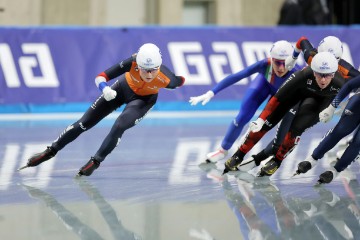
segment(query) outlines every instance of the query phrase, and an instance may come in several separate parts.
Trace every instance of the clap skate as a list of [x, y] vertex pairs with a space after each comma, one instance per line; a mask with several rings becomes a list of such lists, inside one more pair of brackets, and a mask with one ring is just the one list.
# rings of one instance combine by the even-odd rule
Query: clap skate
[[225, 162], [225, 168], [223, 172], [223, 175], [229, 172], [230, 171], [238, 171], [238, 168], [237, 168], [240, 163], [241, 163], [243, 159], [241, 158], [235, 153], [234, 155]]
[[228, 152], [228, 151], [221, 148], [213, 152], [208, 153], [207, 156], [206, 162], [209, 163], [214, 163], [218, 162], [218, 161], [223, 159], [227, 156]]
[[96, 160], [94, 157], [90, 157], [92, 158], [82, 167], [80, 169], [76, 177], [85, 176], [90, 176], [100, 165], [100, 161]]
[[307, 172], [311, 169], [317, 164], [317, 160], [316, 160], [310, 155], [303, 161], [298, 164], [298, 168], [295, 173], [294, 173], [292, 177], [293, 177], [302, 173], [304, 173], [303, 174]]
[[319, 186], [319, 185], [328, 183], [332, 182], [332, 180], [336, 178], [338, 174], [338, 173], [336, 169], [332, 167], [332, 168], [329, 169], [331, 170], [326, 171], [321, 174], [320, 175], [318, 180], [316, 184], [315, 185], [315, 186]]
[[264, 167], [262, 167], [257, 176], [260, 177], [266, 176], [270, 176], [274, 174], [280, 166], [282, 162], [274, 157], [266, 163]]
[[40, 153], [35, 154], [31, 157], [28, 160], [27, 164], [24, 166], [17, 169], [17, 171], [19, 171], [26, 168], [31, 167], [37, 166], [43, 162], [48, 160], [55, 156], [57, 152], [51, 147], [48, 146], [47, 149]]

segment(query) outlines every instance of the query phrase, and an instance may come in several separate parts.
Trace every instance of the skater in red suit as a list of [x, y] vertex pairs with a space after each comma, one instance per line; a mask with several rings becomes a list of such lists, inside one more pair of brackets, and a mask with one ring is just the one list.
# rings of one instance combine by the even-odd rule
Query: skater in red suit
[[263, 136], [278, 123], [293, 106], [299, 103], [299, 107], [291, 124], [290, 128], [276, 153], [270, 161], [259, 171], [259, 176], [272, 175], [280, 166], [282, 162], [298, 143], [303, 132], [319, 122], [319, 113], [330, 104], [342, 86], [346, 83], [346, 79], [342, 78], [338, 72], [338, 61], [332, 53], [326, 52], [322, 52], [315, 55], [311, 63], [311, 67], [309, 66], [291, 75], [274, 96], [269, 101], [261, 114], [257, 120], [250, 123], [250, 130], [239, 148], [232, 157], [225, 162], [225, 168], [224, 173], [231, 171], [236, 171], [243, 160], [244, 157]]

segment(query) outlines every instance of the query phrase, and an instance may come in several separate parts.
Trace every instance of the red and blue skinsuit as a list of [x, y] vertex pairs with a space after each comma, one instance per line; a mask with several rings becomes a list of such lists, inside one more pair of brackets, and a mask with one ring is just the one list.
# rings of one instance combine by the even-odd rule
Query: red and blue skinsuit
[[291, 74], [299, 69], [298, 65], [292, 70], [287, 72], [283, 77], [277, 77], [272, 68], [271, 58], [267, 58], [259, 61], [248, 67], [236, 73], [229, 75], [216, 85], [212, 90], [216, 94], [227, 87], [236, 83], [243, 79], [255, 73], [259, 73], [250, 84], [242, 101], [240, 109], [238, 114], [228, 128], [227, 132], [221, 144], [222, 148], [226, 150], [230, 149], [233, 144], [240, 135], [245, 124], [249, 122], [259, 107], [269, 96], [273, 96], [282, 84]]

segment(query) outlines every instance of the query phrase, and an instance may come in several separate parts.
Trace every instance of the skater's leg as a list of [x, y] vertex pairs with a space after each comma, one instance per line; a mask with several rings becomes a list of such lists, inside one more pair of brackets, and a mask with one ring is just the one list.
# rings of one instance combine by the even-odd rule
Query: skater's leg
[[123, 111], [117, 119], [95, 155], [80, 169], [78, 175], [83, 175], [90, 176], [94, 170], [98, 168], [100, 164], [111, 151], [118, 145], [123, 134], [126, 130], [134, 126], [139, 123], [152, 108], [156, 102], [157, 95], [152, 95], [148, 97], [136, 99], [128, 103]]
[[221, 147], [215, 151], [207, 154], [207, 162], [216, 162], [225, 158], [229, 150], [240, 135], [242, 131], [244, 126], [249, 122], [254, 115], [256, 111], [264, 100], [269, 96], [269, 90], [265, 87], [261, 88], [249, 88], [241, 104], [238, 114], [229, 126], [225, 135], [224, 139], [222, 140]]

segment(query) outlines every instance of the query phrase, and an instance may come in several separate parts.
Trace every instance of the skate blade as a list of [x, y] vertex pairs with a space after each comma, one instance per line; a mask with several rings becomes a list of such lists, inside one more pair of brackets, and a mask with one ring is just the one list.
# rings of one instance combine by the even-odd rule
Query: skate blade
[[229, 172], [229, 171], [226, 167], [223, 171], [222, 175], [224, 175]]
[[20, 171], [24, 169], [30, 167], [26, 165], [25, 166], [18, 168], [17, 171]]
[[295, 177], [296, 176], [301, 174], [299, 172], [295, 172], [292, 176], [293, 177]]
[[222, 175], [229, 173], [237, 173], [235, 172], [240, 171], [236, 168], [235, 170], [228, 169], [230, 168], [225, 167], [225, 169], [223, 171]]
[[76, 174], [75, 177], [76, 178], [80, 178], [84, 175], [82, 174], [80, 172]]
[[273, 175], [269, 175], [264, 172], [260, 171], [256, 174], [257, 179], [258, 178], [262, 178], [267, 179], [265, 178], [269, 178]]
[[239, 171], [244, 172], [250, 171], [252, 169], [256, 167], [255, 161], [253, 160], [254, 161], [249, 161], [241, 164], [237, 167]]
[[[215, 164], [220, 161], [211, 161], [211, 160], [207, 158], [204, 162], [205, 163], [211, 164]], [[220, 160], [221, 160], [221, 159], [220, 158]]]

